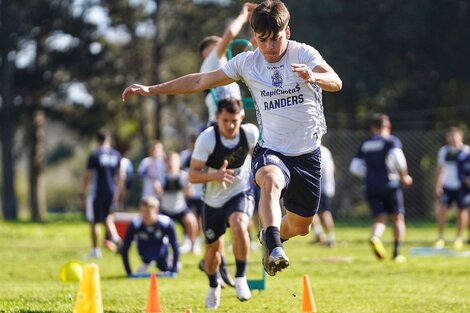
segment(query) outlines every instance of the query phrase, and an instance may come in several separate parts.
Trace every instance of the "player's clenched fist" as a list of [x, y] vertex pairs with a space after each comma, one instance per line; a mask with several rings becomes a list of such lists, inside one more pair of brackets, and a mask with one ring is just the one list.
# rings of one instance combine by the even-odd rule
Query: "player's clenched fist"
[[146, 96], [150, 95], [150, 87], [148, 86], [137, 84], [132, 84], [123, 91], [122, 96], [122, 101], [126, 101], [131, 95], [136, 94], [144, 96]]

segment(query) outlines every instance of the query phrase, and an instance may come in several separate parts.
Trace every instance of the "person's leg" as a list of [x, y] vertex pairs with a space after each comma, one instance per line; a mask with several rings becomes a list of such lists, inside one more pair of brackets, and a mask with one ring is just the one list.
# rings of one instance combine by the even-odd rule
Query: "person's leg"
[[245, 213], [239, 212], [235, 212], [230, 215], [229, 220], [230, 227], [233, 235], [233, 251], [235, 258], [236, 265], [235, 284], [237, 298], [241, 301], [245, 301], [251, 299], [251, 292], [248, 285], [246, 277], [246, 270], [250, 244], [250, 240], [248, 231], [249, 217]]
[[300, 216], [287, 210], [287, 212], [282, 219], [280, 232], [281, 234], [281, 239], [284, 241], [288, 239], [299, 235], [304, 236], [310, 233], [310, 230], [313, 219], [313, 216], [307, 217]]
[[326, 240], [326, 244], [329, 246], [334, 245], [335, 241], [334, 220], [331, 211], [327, 210], [320, 213], [320, 216], [323, 226], [325, 229], [327, 237]]
[[463, 241], [462, 236], [465, 229], [468, 223], [468, 210], [464, 208], [458, 208], [457, 211], [457, 230], [456, 237], [454, 243], [454, 248], [457, 250], [461, 250], [463, 247]]
[[443, 248], [445, 245], [445, 240], [444, 233], [446, 221], [446, 216], [448, 208], [448, 205], [444, 204], [440, 204], [438, 208], [437, 209], [437, 219], [438, 237], [436, 242], [435, 245], [436, 248]]
[[206, 294], [205, 307], [207, 308], [216, 309], [220, 304], [220, 286], [217, 279], [218, 268], [220, 264], [220, 255], [219, 250], [221, 245], [223, 245], [223, 239], [219, 237], [216, 241], [206, 244], [205, 254], [204, 258], [205, 264], [205, 269], [209, 282], [209, 289], [207, 295]]
[[199, 230], [198, 229], [198, 225], [197, 220], [195, 216], [192, 212], [188, 210], [184, 216], [182, 218], [182, 222], [191, 242], [191, 251], [192, 253], [196, 253], [195, 248], [194, 250], [195, 246], [196, 239], [198, 235]]
[[402, 214], [392, 214], [391, 217], [392, 222], [394, 226], [394, 243], [393, 258], [398, 260], [397, 258], [401, 255], [400, 252], [400, 246], [401, 244], [404, 240], [406, 229], [404, 215]]
[[370, 244], [374, 253], [379, 260], [385, 259], [386, 255], [386, 251], [381, 240], [381, 238], [386, 228], [386, 213], [380, 213], [375, 216], [371, 230]]
[[314, 237], [313, 243], [321, 243], [325, 241], [325, 233], [324, 235], [322, 224], [318, 213], [313, 217], [312, 226], [313, 230], [315, 238]]

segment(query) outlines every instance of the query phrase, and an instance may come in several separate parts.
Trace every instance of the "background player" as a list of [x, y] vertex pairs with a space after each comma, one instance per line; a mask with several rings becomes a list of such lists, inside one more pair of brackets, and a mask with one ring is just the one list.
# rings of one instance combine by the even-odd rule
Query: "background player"
[[350, 165], [350, 172], [356, 176], [363, 178], [366, 192], [366, 196], [374, 218], [371, 235], [370, 242], [374, 252], [379, 259], [384, 259], [386, 256], [386, 251], [381, 241], [381, 237], [385, 231], [387, 215], [390, 215], [394, 226], [394, 241], [393, 258], [399, 262], [406, 260], [400, 253], [400, 244], [404, 240], [405, 232], [405, 222], [404, 217], [405, 211], [403, 195], [401, 185], [409, 187], [412, 183], [412, 179], [407, 170], [406, 160], [402, 150], [401, 140], [391, 134], [391, 124], [387, 115], [379, 113], [373, 116], [370, 124], [370, 128], [372, 135], [362, 143], [356, 156], [352, 161]]

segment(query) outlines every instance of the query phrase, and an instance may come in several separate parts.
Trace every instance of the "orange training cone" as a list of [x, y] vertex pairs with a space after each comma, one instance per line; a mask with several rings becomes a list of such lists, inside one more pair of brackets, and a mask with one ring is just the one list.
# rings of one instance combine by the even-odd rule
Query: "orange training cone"
[[302, 313], [316, 313], [317, 311], [316, 305], [314, 299], [313, 294], [308, 277], [307, 275], [304, 275], [303, 280], [302, 302]]
[[191, 309], [187, 309], [186, 308], [185, 313], [192, 313], [192, 310]]
[[101, 296], [100, 279], [98, 265], [96, 264], [85, 264], [83, 271], [83, 277], [79, 287], [74, 308], [73, 313], [103, 313], [102, 297]]
[[161, 313], [161, 311], [159, 297], [157, 285], [157, 282], [155, 273], [151, 273], [150, 287], [148, 299], [146, 310], [147, 313]]

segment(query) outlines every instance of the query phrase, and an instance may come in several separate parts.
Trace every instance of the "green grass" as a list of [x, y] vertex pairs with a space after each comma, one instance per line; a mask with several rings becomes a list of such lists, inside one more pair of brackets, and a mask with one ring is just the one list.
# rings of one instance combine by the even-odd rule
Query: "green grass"
[[[339, 225], [337, 229], [338, 246], [332, 249], [310, 244], [310, 238], [295, 238], [285, 244], [286, 250], [291, 259], [291, 265], [286, 271], [267, 279], [267, 290], [254, 292], [251, 301], [241, 303], [235, 297], [233, 289], [222, 289], [221, 306], [217, 312], [301, 312], [302, 286], [302, 276], [308, 273], [319, 312], [334, 312], [359, 313], [382, 312], [391, 313], [470, 312], [469, 258], [460, 257], [426, 256], [408, 256], [408, 262], [399, 265], [389, 260], [379, 262], [373, 256], [366, 241], [369, 233], [369, 225], [357, 226]], [[83, 257], [89, 250], [89, 228], [85, 222], [73, 220], [57, 221], [45, 224], [0, 222], [0, 312], [72, 312], [79, 283], [64, 283], [58, 280], [58, 271], [62, 264], [74, 259], [90, 262]], [[97, 261], [100, 269], [102, 298], [105, 312], [145, 312], [149, 286], [149, 279], [125, 279], [120, 257], [105, 251], [103, 258]], [[188, 255], [182, 255], [183, 269], [177, 279], [159, 278], [158, 283], [162, 312], [184, 312], [185, 308], [191, 308], [193, 312], [205, 312], [204, 301], [208, 283], [206, 278], [197, 268], [199, 257]], [[408, 225], [407, 243], [404, 248], [405, 253], [413, 246], [430, 246], [435, 236], [434, 224]], [[260, 251], [251, 254], [249, 269], [249, 278], [257, 278], [261, 276]], [[390, 251], [390, 228], [384, 241]], [[139, 262], [133, 250], [132, 264], [135, 268]], [[233, 258], [229, 252], [230, 270], [234, 271]], [[454, 230], [449, 226], [448, 239]]]

